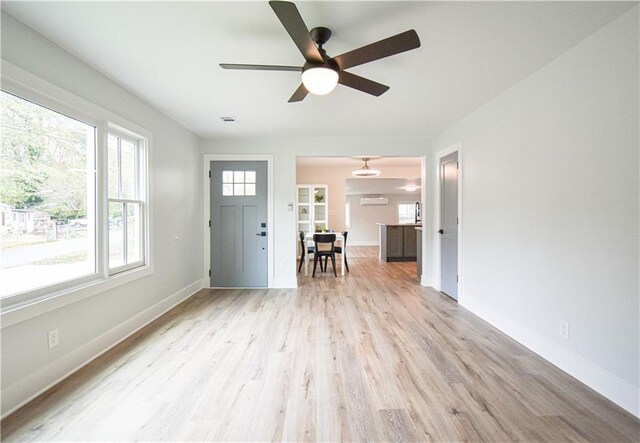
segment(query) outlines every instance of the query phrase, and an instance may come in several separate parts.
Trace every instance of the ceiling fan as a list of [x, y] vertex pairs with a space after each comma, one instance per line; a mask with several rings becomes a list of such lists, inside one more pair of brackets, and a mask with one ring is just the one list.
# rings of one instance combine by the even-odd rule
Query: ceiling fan
[[302, 83], [289, 99], [289, 103], [302, 101], [308, 94], [323, 95], [330, 93], [338, 83], [378, 97], [387, 91], [390, 87], [348, 72], [347, 69], [420, 47], [420, 40], [415, 30], [410, 30], [334, 57], [329, 57], [323, 47], [331, 35], [331, 31], [324, 27], [317, 27], [309, 31], [294, 3], [283, 1], [269, 1], [269, 4], [302, 54], [306, 62], [302, 67], [291, 66], [241, 64], [219, 64], [223, 69], [281, 71], [292, 71], [301, 72]]

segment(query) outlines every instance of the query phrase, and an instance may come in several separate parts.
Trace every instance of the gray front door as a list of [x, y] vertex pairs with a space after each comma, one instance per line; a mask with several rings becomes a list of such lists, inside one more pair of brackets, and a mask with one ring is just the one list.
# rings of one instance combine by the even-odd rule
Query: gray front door
[[268, 287], [267, 214], [267, 161], [212, 161], [210, 165], [211, 227], [211, 278], [210, 283], [212, 287]]
[[439, 231], [441, 238], [441, 291], [456, 300], [458, 299], [458, 164], [458, 153], [456, 152], [441, 159], [440, 163], [441, 191], [441, 226]]

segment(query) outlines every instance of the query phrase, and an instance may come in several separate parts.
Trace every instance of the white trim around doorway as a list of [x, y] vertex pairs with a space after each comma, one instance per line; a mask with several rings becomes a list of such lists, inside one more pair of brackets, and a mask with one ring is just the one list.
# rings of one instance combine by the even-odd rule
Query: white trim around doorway
[[210, 214], [210, 190], [209, 173], [211, 161], [267, 161], [267, 167], [268, 198], [267, 213], [268, 261], [268, 288], [274, 287], [274, 209], [273, 205], [274, 199], [274, 187], [273, 172], [274, 156], [262, 154], [203, 154], [203, 171], [202, 175], [203, 183], [203, 251], [202, 288], [211, 288], [209, 275], [210, 263], [210, 230], [209, 226]]
[[[458, 142], [437, 152], [435, 156], [435, 172], [434, 176], [436, 181], [434, 188], [435, 192], [434, 199], [434, 216], [433, 225], [436, 231], [440, 227], [441, 213], [441, 181], [440, 160], [450, 154], [457, 152], [458, 156], [459, 169], [458, 174], [458, 243], [457, 247], [458, 257], [458, 304], [464, 304], [464, 275], [462, 247], [463, 241], [463, 223], [464, 219], [462, 211], [463, 179], [464, 170], [463, 161], [462, 142]], [[434, 242], [433, 260], [434, 278], [432, 284], [435, 289], [441, 290], [441, 243], [440, 236], [434, 232], [436, 238]]]

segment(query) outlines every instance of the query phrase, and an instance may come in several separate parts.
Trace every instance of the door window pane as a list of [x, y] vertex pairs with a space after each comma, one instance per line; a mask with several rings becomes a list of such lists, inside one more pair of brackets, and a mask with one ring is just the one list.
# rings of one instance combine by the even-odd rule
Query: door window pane
[[244, 184], [234, 184], [234, 195], [238, 196], [242, 196], [245, 195], [244, 190]]
[[222, 176], [222, 196], [256, 196], [256, 171], [223, 171]]
[[93, 203], [95, 191], [95, 155], [96, 131], [94, 127], [23, 99], [2, 91], [0, 95], [0, 155], [2, 162], [0, 173], [0, 211], [5, 222], [0, 228], [0, 298], [70, 280], [95, 273], [95, 207]]

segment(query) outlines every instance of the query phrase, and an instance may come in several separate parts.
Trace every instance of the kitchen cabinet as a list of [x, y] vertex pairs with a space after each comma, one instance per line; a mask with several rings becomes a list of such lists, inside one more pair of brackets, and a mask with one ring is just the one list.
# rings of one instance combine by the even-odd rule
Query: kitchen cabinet
[[391, 262], [396, 261], [417, 261], [417, 232], [415, 228], [421, 226], [416, 224], [391, 225], [379, 223], [379, 242], [380, 246], [379, 257], [381, 261]]

